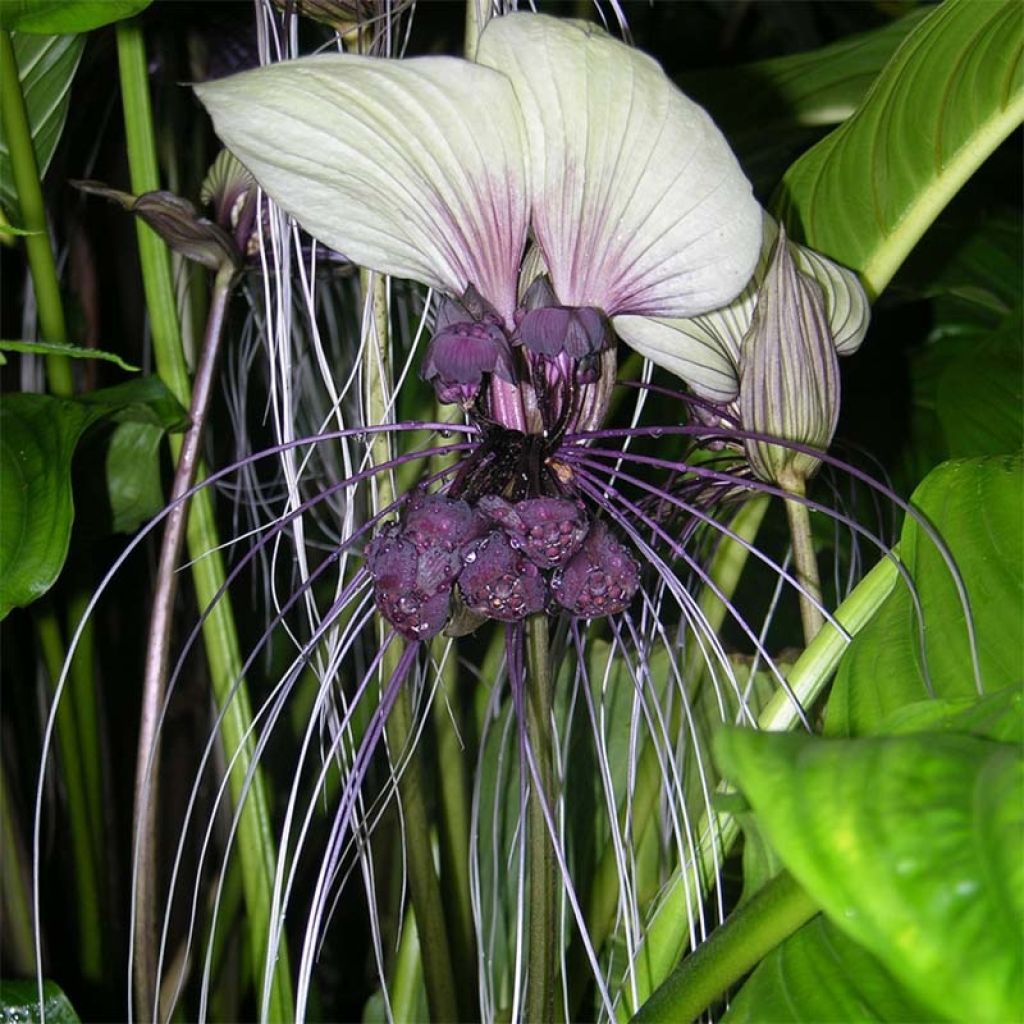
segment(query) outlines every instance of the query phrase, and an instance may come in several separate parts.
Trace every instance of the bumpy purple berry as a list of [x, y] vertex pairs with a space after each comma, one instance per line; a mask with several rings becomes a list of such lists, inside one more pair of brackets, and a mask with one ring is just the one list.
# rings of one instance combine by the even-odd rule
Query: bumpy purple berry
[[468, 551], [465, 558], [466, 564], [457, 582], [467, 609], [485, 617], [502, 621], [518, 621], [543, 609], [546, 602], [546, 585], [538, 567], [513, 548], [507, 536], [495, 530]]
[[611, 534], [603, 523], [598, 522], [593, 525], [582, 547], [566, 565], [555, 573], [552, 579], [551, 588], [557, 602], [575, 615], [586, 618], [591, 618], [620, 613], [629, 605], [639, 586], [640, 576], [639, 566], [627, 549]]
[[528, 499], [512, 504], [499, 497], [486, 496], [478, 504], [478, 511], [499, 526], [505, 532], [513, 547], [519, 550], [537, 566], [542, 569], [553, 569], [564, 565], [579, 549], [587, 534], [589, 524], [584, 509], [580, 503], [566, 499], [541, 497]]

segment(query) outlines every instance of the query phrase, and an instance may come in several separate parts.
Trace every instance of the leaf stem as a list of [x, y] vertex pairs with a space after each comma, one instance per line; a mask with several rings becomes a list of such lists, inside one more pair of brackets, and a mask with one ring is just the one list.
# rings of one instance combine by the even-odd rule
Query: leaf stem
[[3, 911], [2, 937], [5, 942], [5, 974], [30, 976], [34, 969], [35, 958], [30, 897], [30, 879], [25, 849], [15, 810], [4, 763], [0, 757], [0, 870], [0, 907]]
[[[789, 527], [796, 579], [800, 587], [799, 600], [805, 645], [809, 645], [824, 625], [825, 620], [821, 610], [822, 592], [817, 557], [815, 552], [809, 510], [804, 502], [797, 500], [784, 501]], [[780, 482], [781, 486], [798, 498], [804, 498], [806, 490], [803, 478], [788, 472]]]
[[[254, 770], [247, 794], [242, 790], [252, 765], [252, 709], [241, 667], [237, 634], [229, 594], [220, 595], [225, 579], [212, 497], [205, 489], [194, 496], [186, 534], [199, 609], [209, 611], [202, 628], [214, 696], [219, 707], [225, 708], [220, 727], [222, 743], [229, 759], [239, 752], [230, 780], [231, 798], [240, 811], [238, 840], [254, 979], [262, 979], [270, 926], [271, 897], [274, 890], [276, 848], [262, 772]], [[185, 408], [191, 404], [191, 389], [182, 347], [168, 250], [158, 236], [138, 220], [136, 226], [144, 287], [159, 375]], [[139, 194], [159, 188], [144, 39], [137, 22], [119, 21], [116, 32], [132, 191]], [[282, 940], [278, 950], [270, 993], [260, 995], [270, 1020], [290, 1021], [294, 1013], [288, 948]], [[171, 453], [176, 459], [182, 440], [171, 436]]]
[[768, 953], [818, 913], [818, 907], [788, 872], [783, 871], [769, 882], [747, 903], [741, 906], [688, 957], [680, 963], [633, 1017], [635, 1024], [681, 1024], [695, 1019], [749, 971]]
[[[526, 656], [526, 689], [525, 700], [527, 740], [535, 758], [540, 787], [531, 786], [527, 826], [529, 886], [529, 928], [528, 977], [524, 1020], [532, 1022], [555, 1021], [556, 969], [559, 928], [556, 867], [552, 837], [548, 833], [544, 808], [554, 809], [553, 756], [551, 740], [551, 719], [553, 683], [550, 664], [548, 621], [544, 614], [529, 617], [525, 630]], [[527, 772], [525, 763], [520, 770]]]
[[[67, 333], [55, 261], [51, 247], [37, 161], [11, 36], [6, 30], [0, 30], [0, 109], [22, 221], [21, 228], [29, 233], [24, 238], [36, 301], [41, 332], [46, 342], [67, 343]], [[58, 355], [49, 355], [46, 359], [49, 388], [56, 396], [67, 397], [74, 393], [73, 380], [69, 359]]]

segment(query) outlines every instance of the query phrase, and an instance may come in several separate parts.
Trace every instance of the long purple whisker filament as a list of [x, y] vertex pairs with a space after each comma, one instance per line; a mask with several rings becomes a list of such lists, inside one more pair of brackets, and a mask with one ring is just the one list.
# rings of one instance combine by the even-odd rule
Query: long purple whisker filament
[[[463, 450], [470, 445], [458, 444], [440, 446], [403, 455], [339, 482], [316, 497], [309, 500], [271, 526], [266, 535], [232, 569], [207, 608], [203, 612], [187, 640], [180, 658], [168, 681], [167, 693], [159, 717], [157, 731], [161, 729], [176, 682], [184, 663], [184, 657], [194, 644], [213, 608], [245, 567], [270, 540], [279, 534], [297, 517], [319, 502], [337, 492], [354, 486], [377, 473], [408, 462], [425, 459], [454, 450]], [[110, 580], [126, 559], [157, 524], [202, 487], [211, 485], [219, 478], [239, 468], [233, 466], [214, 474], [179, 497], [141, 530], [118, 559], [94, 593], [82, 619], [83, 625]], [[400, 499], [361, 528], [332, 554], [317, 570], [317, 576], [336, 560], [342, 550], [350, 545], [380, 517], [401, 504], [404, 499]], [[134, 957], [134, 908], [135, 890], [133, 885], [132, 899], [133, 919], [130, 925], [129, 960], [129, 978]], [[48, 727], [41, 758], [40, 792], [47, 756], [49, 739], [53, 732]], [[217, 719], [217, 728], [245, 674], [235, 683]], [[66, 672], [65, 668], [55, 693], [52, 716], [62, 695]], [[69, 665], [81, 632], [81, 625], [70, 643], [65, 666]], [[243, 461], [248, 463], [267, 456], [272, 452], [264, 452]], [[147, 765], [146, 774], [151, 777], [153, 766], [151, 755]], [[137, 837], [135, 845], [135, 857], [133, 861], [137, 863], [139, 846]], [[309, 589], [305, 587], [295, 594], [296, 600]], [[202, 769], [212, 747], [208, 747], [203, 759]], [[251, 657], [246, 663], [246, 672], [253, 662]], [[38, 857], [38, 849], [34, 842], [34, 856]], [[37, 815], [41, 809], [37, 797]], [[294, 601], [288, 601], [288, 608], [293, 607]], [[447, 470], [434, 476], [444, 476]], [[281, 621], [282, 613], [274, 621]], [[308, 443], [304, 440], [295, 444]]]
[[[796, 497], [770, 485], [745, 482], [745, 486], [788, 500], [796, 500], [810, 509], [841, 520], [854, 534], [862, 535], [881, 551], [882, 556], [890, 560], [905, 583], [914, 606], [918, 629], [918, 644], [922, 657], [921, 668], [928, 695], [935, 696], [927, 664], [924, 615], [916, 587], [909, 571], [895, 552], [885, 546], [884, 542], [850, 517], [842, 516], [833, 509], [805, 497]], [[731, 536], [728, 528], [707, 517], [695, 507], [681, 502], [677, 496], [649, 484], [618, 469], [612, 471], [598, 463], [590, 463], [586, 456], [595, 455], [664, 468], [677, 464], [652, 457], [603, 449], [580, 449], [587, 454], [565, 453], [566, 463], [583, 464], [618, 477], [683, 509], [692, 515], [705, 520], [717, 530]], [[780, 569], [751, 543], [733, 537], [758, 559], [771, 566], [775, 572], [783, 572], [788, 582], [799, 591], [803, 590], [792, 576]], [[731, 475], [717, 471], [693, 469], [693, 473], [727, 482], [736, 482]], [[814, 602], [829, 623], [842, 635], [850, 639], [846, 631], [820, 603]], [[915, 521], [918, 514], [912, 511]]]
[[299, 983], [296, 1006], [296, 1019], [305, 1019], [309, 984], [312, 971], [313, 937], [319, 934], [323, 915], [323, 891], [326, 880], [332, 872], [336, 851], [372, 756], [382, 738], [385, 724], [401, 688], [418, 654], [420, 643], [414, 642], [407, 645], [389, 681], [383, 691], [380, 702], [365, 733], [347, 786], [336, 814], [327, 847], [318, 875], [312, 907], [311, 920], [306, 930], [300, 962]]
[[[701, 510], [698, 506], [687, 502], [667, 490], [655, 486], [620, 469], [610, 470], [602, 464], [581, 454], [573, 453], [564, 460], [574, 465], [607, 473], [641, 489], [676, 507], [695, 519], [713, 528], [743, 548], [783, 577], [799, 592], [804, 592], [797, 579], [786, 572], [752, 543], [741, 538], [727, 526]], [[831, 615], [828, 609], [810, 595], [806, 594], [831, 625], [845, 635], [845, 630]], [[628, 453], [615, 458], [628, 461], [645, 462], [647, 457]], [[605, 450], [598, 449], [594, 454], [603, 455], [610, 454]], [[736, 613], [729, 604], [730, 611], [735, 617]], [[615, 494], [620, 493], [609, 484]], [[824, 510], [824, 506], [818, 506], [818, 510]], [[721, 597], [716, 591], [716, 596]]]
[[[238, 807], [234, 811], [218, 883], [211, 923], [211, 937], [215, 927], [221, 892], [226, 872], [226, 866], [243, 805], [262, 752], [279, 717], [285, 700], [307, 658], [304, 652], [300, 652], [258, 710], [254, 713], [253, 720], [240, 745], [229, 756], [228, 763], [213, 800], [214, 812], [223, 799], [235, 764], [246, 748], [249, 737], [266, 715], [267, 727], [258, 738], [240, 792]], [[219, 722], [226, 711], [226, 705], [219, 712], [200, 760], [182, 824], [182, 836], [177, 847], [169, 888], [170, 899], [174, 893], [184, 851], [187, 832], [198, 799], [203, 772], [215, 748]], [[369, 582], [366, 573], [360, 573], [349, 583], [334, 605], [340, 609]], [[205, 862], [215, 822], [211, 811], [197, 863], [197, 876]], [[196, 915], [199, 895], [198, 886], [193, 889], [193, 894], [186, 950], [191, 947], [191, 935]], [[239, 679], [243, 678], [260, 652], [258, 644], [250, 653], [239, 673]], [[169, 912], [165, 917], [159, 962], [163, 963], [170, 920]], [[293, 595], [288, 607], [280, 609], [279, 617], [283, 617], [292, 605], [301, 600], [306, 588], [302, 588]], [[329, 616], [322, 625], [321, 634], [329, 629], [333, 616]], [[310, 646], [316, 645], [322, 637], [317, 636], [310, 639]], [[318, 568], [317, 574], [327, 568], [326, 564]], [[312, 577], [307, 584], [311, 587], [316, 580]], [[207, 955], [212, 957], [212, 943]], [[353, 632], [353, 641], [358, 632], [356, 628]]]
[[[724, 441], [751, 440], [772, 444], [814, 457], [824, 464], [852, 476], [894, 504], [916, 523], [932, 543], [948, 569], [964, 614], [964, 622], [967, 633], [975, 685], [979, 693], [985, 692], [977, 646], [977, 637], [966, 587], [950, 549], [934, 526], [912, 505], [900, 497], [897, 493], [858, 468], [817, 449], [773, 436], [750, 431], [698, 426], [624, 428], [581, 432], [564, 437], [567, 445], [594, 440], [610, 440], [627, 437], [649, 437], [654, 439], [674, 435], [707, 439], [717, 438]], [[686, 470], [697, 476], [716, 477], [714, 471], [688, 465]], [[795, 496], [763, 484], [759, 489], [792, 500]], [[678, 470], [678, 464], [641, 457], [650, 464]], [[920, 643], [924, 651], [924, 619], [919, 619]], [[804, 498], [803, 502], [811, 508], [816, 508]], [[619, 453], [605, 452], [617, 457]], [[756, 486], [751, 480], [746, 485]]]
[[[581, 489], [601, 507], [606, 507], [615, 515], [615, 505], [604, 494], [611, 492], [618, 503], [634, 518], [663, 540], [674, 555], [682, 560], [692, 570], [731, 613], [738, 625], [746, 634], [757, 650], [764, 655], [766, 663], [791, 700], [795, 710], [803, 725], [810, 731], [810, 725], [802, 708], [782, 675], [745, 619], [735, 611], [733, 605], [707, 573], [659, 524], [618, 492], [599, 481], [584, 469], [577, 470]], [[658, 569], [663, 579], [683, 606], [690, 598], [680, 586], [669, 566], [643, 538], [637, 529], [628, 522], [628, 517], [617, 516], [618, 524]]]

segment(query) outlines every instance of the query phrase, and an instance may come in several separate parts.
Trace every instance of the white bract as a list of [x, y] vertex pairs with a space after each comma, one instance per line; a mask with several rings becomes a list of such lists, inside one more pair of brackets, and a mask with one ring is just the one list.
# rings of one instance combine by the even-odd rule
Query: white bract
[[276, 64], [196, 87], [218, 133], [270, 196], [312, 235], [364, 267], [427, 284], [457, 299], [470, 284], [512, 325], [521, 266], [529, 237], [538, 244], [560, 303], [602, 309], [627, 343], [713, 400], [729, 401], [739, 390], [734, 356], [715, 339], [681, 331], [648, 333], [649, 318], [691, 318], [722, 306], [739, 294], [755, 269], [761, 249], [762, 215], [749, 184], [721, 133], [703, 110], [679, 92], [653, 60], [588, 24], [523, 13], [493, 19], [482, 34], [475, 63], [445, 56], [395, 60], [347, 55], [325, 55]]

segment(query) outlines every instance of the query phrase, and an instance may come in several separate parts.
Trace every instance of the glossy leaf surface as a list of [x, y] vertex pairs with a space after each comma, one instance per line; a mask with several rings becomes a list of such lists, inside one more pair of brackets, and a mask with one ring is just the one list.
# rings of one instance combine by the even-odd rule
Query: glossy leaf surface
[[53, 981], [45, 981], [43, 985], [43, 1015], [40, 1011], [38, 985], [33, 981], [23, 981], [5, 980], [0, 982], [0, 1024], [33, 1024], [44, 1019], [51, 1024], [77, 1024], [80, 1020], [63, 991]]
[[838, 928], [879, 957], [885, 967], [938, 1015], [967, 1020], [1010, 1020], [1024, 1000], [1024, 952], [1019, 941], [1024, 905], [1024, 866], [1019, 855], [1024, 836], [1024, 808], [1020, 800], [1024, 762], [1018, 747], [971, 737], [927, 734], [846, 741], [735, 730], [720, 735], [715, 748], [724, 772], [749, 799], [783, 862]]
[[0, 7], [0, 28], [28, 33], [82, 33], [136, 15], [148, 7], [152, 0], [5, 0]]
[[871, 89], [857, 113], [798, 160], [783, 177], [780, 211], [795, 236], [860, 273], [871, 294], [879, 294], [936, 216], [981, 163], [1024, 118], [1024, 67], [1022, 63], [1021, 7], [1015, 3], [976, 3], [971, 0], [951, 0], [934, 9], [910, 34]]
[[[31, 35], [19, 32], [13, 35], [12, 41], [27, 112], [28, 121], [40, 175], [44, 175], [59, 141], [66, 119], [70, 95], [70, 87], [84, 47], [84, 37], [71, 35]], [[0, 202], [16, 219], [17, 201], [4, 128], [0, 118]], [[8, 6], [5, 2], [0, 8], [6, 14]]]
[[[870, 734], [895, 708], [930, 697], [975, 697], [978, 691], [965, 612], [948, 567], [919, 524], [908, 517], [902, 533], [900, 551], [917, 591], [924, 615], [924, 657], [915, 610], [906, 583], [899, 583], [878, 613], [852, 643], [840, 667], [826, 714], [826, 731], [836, 735]], [[982, 686], [990, 693], [1021, 679], [1024, 672], [1024, 514], [1021, 503], [1022, 467], [1021, 457], [995, 457], [945, 463], [932, 472], [914, 494], [913, 503], [942, 536], [952, 552], [969, 596]]]
[[761, 962], [733, 1000], [723, 1024], [752, 1024], [765, 1021], [819, 1024], [823, 1021], [926, 1021], [934, 1018], [934, 1013], [915, 1000], [874, 957], [820, 914], [772, 952]]
[[0, 408], [0, 504], [4, 528], [0, 536], [0, 618], [12, 608], [29, 604], [46, 592], [56, 579], [66, 559], [74, 513], [70, 468], [77, 444], [87, 428], [100, 419], [147, 424], [162, 429], [180, 429], [184, 423], [182, 410], [159, 380], [150, 378], [92, 393], [77, 400], [61, 399], [46, 395], [20, 394], [5, 396]]

